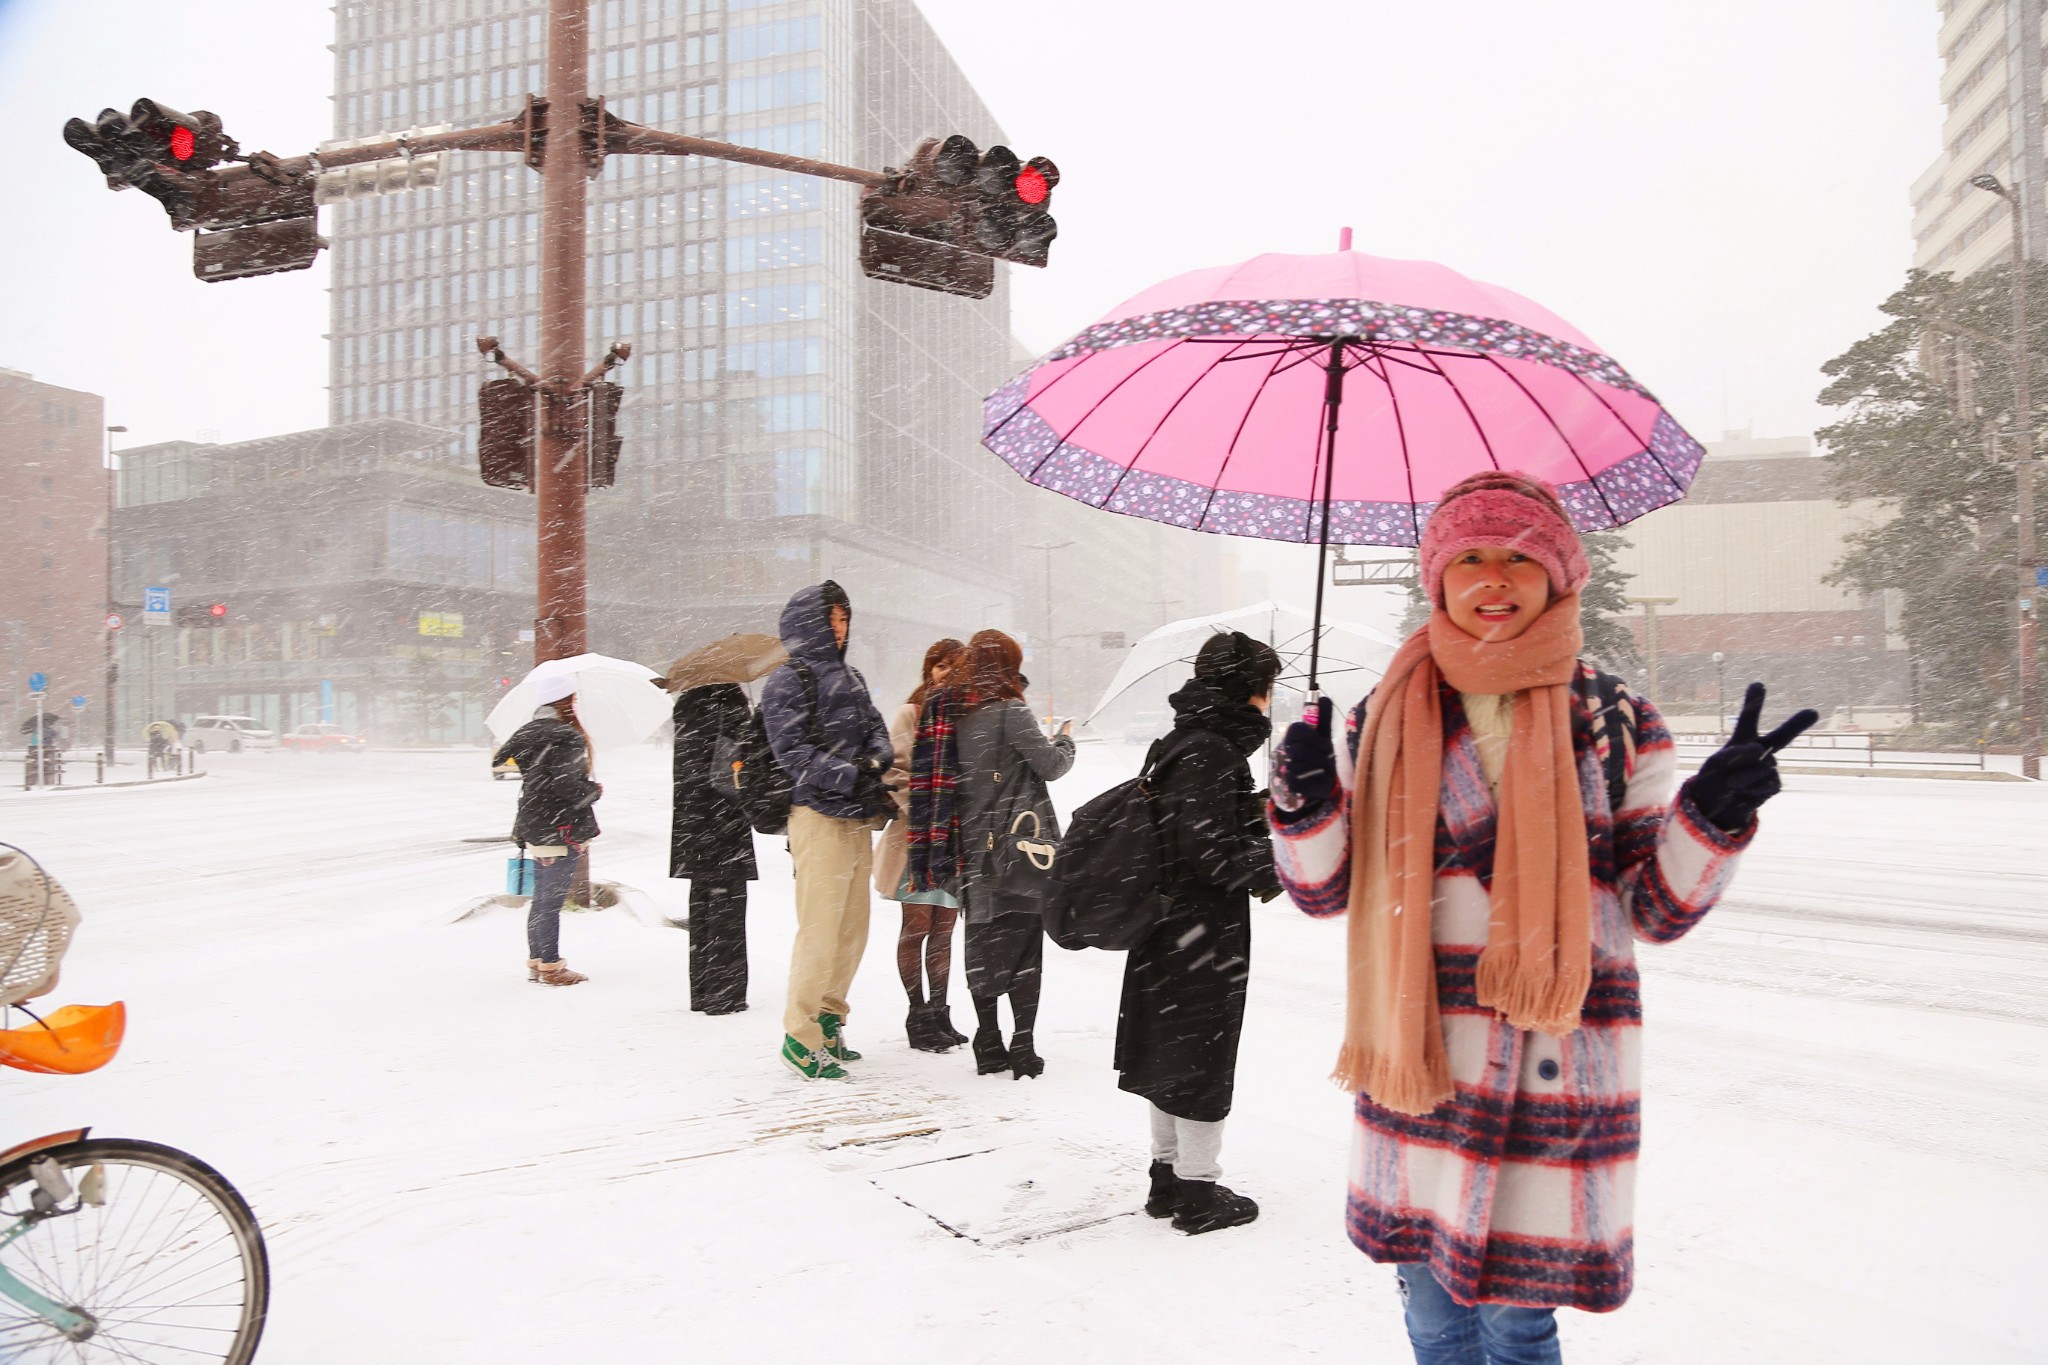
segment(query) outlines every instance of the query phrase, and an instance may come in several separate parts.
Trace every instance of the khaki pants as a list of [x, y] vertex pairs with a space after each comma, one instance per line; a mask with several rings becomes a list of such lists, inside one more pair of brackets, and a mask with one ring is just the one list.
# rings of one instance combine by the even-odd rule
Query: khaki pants
[[824, 1044], [817, 1016], [829, 1012], [843, 1019], [850, 1013], [846, 994], [863, 956], [869, 929], [873, 828], [868, 820], [834, 818], [800, 806], [792, 809], [788, 831], [794, 865], [797, 924], [784, 1022], [786, 1033], [812, 1051]]

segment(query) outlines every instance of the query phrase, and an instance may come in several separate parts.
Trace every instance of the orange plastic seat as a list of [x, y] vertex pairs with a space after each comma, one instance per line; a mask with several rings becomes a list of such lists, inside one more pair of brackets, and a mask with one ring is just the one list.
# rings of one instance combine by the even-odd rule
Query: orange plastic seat
[[119, 1001], [103, 1006], [66, 1005], [45, 1016], [42, 1025], [32, 1022], [25, 1028], [0, 1030], [0, 1064], [31, 1072], [54, 1074], [79, 1074], [99, 1069], [115, 1057], [125, 1034], [125, 1005]]

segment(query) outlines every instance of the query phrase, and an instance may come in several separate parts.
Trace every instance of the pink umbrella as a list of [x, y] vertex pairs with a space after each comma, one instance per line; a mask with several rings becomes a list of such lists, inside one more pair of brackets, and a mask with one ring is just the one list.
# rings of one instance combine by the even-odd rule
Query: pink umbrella
[[1138, 294], [986, 399], [983, 443], [1028, 480], [1098, 507], [1197, 530], [1308, 543], [1413, 546], [1442, 491], [1477, 470], [1510, 468], [1553, 483], [1582, 531], [1613, 528], [1685, 496], [1703, 450], [1623, 368], [1563, 319], [1521, 296], [1429, 262], [1380, 259], [1350, 251], [1348, 228], [1338, 253], [1306, 256], [1273, 254], [1176, 277]]

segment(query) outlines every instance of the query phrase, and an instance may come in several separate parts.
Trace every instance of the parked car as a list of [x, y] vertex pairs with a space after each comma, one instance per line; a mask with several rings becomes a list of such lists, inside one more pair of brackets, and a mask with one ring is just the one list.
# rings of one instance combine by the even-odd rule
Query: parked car
[[222, 750], [233, 752], [254, 748], [270, 749], [278, 747], [278, 737], [274, 731], [263, 727], [255, 718], [244, 715], [202, 715], [195, 718], [185, 735], [186, 746], [197, 753]]
[[297, 752], [364, 752], [367, 748], [367, 740], [362, 736], [351, 734], [336, 725], [324, 723], [307, 723], [299, 726], [281, 738], [280, 743], [283, 748]]

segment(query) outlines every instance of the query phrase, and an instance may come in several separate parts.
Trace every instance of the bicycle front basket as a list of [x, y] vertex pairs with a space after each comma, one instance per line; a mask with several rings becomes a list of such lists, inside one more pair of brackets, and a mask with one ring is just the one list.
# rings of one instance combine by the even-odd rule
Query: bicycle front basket
[[61, 962], [80, 917], [70, 896], [31, 856], [13, 845], [0, 844], [0, 1006], [9, 1006], [44, 995], [55, 986]]

